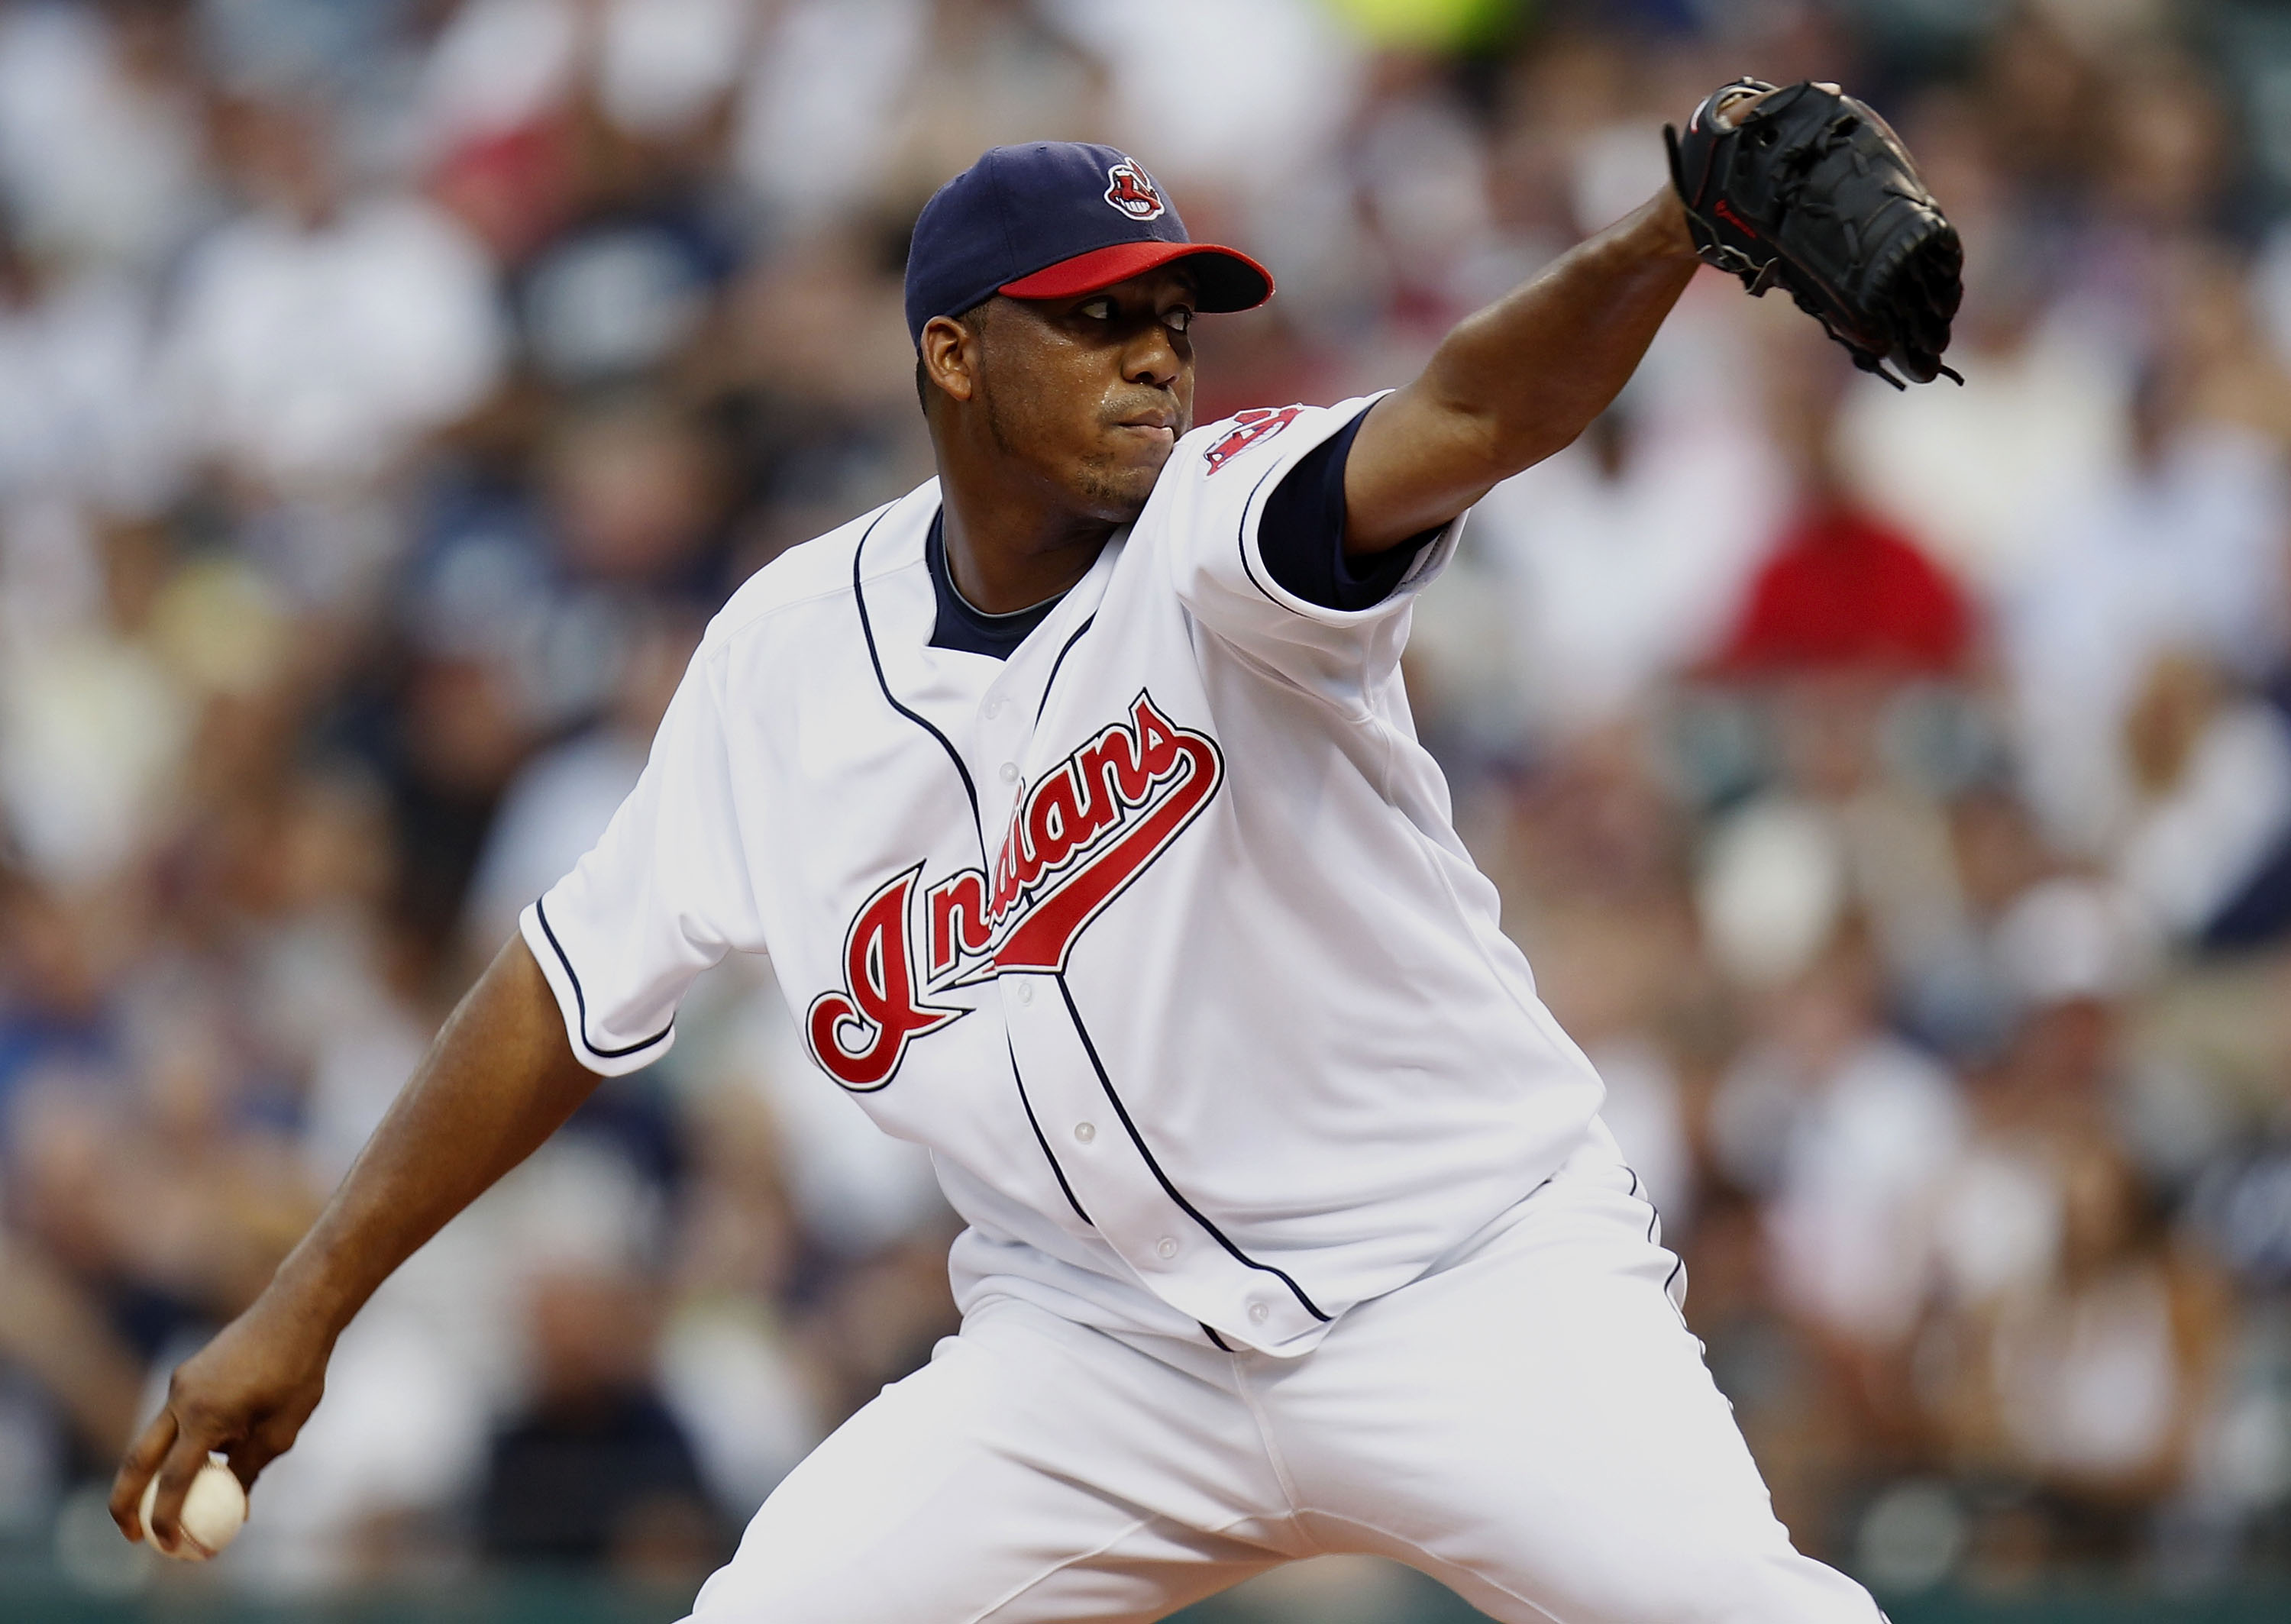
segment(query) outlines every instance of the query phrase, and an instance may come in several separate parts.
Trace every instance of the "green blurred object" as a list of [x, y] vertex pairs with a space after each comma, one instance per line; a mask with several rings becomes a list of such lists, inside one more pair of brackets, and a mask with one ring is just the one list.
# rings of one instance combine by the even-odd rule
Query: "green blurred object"
[[1502, 40], [1531, 10], [1529, 0], [1326, 0], [1327, 4], [1359, 36], [1374, 46], [1430, 51], [1470, 51]]
[[2127, 1585], [2058, 1580], [2006, 1595], [1977, 1595], [1946, 1588], [1909, 1597], [1887, 1596], [1883, 1602], [1893, 1624], [2147, 1624], [2166, 1620], [2174, 1624], [2254, 1624], [2291, 1617], [2291, 1589], [2280, 1585], [2239, 1586], [2216, 1592], [2166, 1596]]
[[[329, 1599], [260, 1600], [236, 1593], [202, 1574], [181, 1575], [191, 1582], [160, 1583], [134, 1597], [91, 1596], [42, 1563], [0, 1564], [0, 1618], [11, 1624], [671, 1624], [683, 1617], [690, 1597], [682, 1590], [644, 1589], [575, 1575], [486, 1573], [449, 1581], [378, 1587]], [[2009, 1596], [1981, 1596], [1947, 1588], [1883, 1599], [1893, 1624], [2278, 1624], [2291, 1614], [2291, 1585], [2247, 1586], [2216, 1594], [2167, 1597], [2126, 1586], [2057, 1581]], [[1324, 1624], [1316, 1612], [1250, 1600], [1247, 1592], [1196, 1606], [1176, 1616], [1176, 1624]], [[1379, 1615], [1375, 1624], [1469, 1624], [1483, 1617], [1429, 1580], [1413, 1577], [1406, 1601]]]
[[169, 1574], [133, 1596], [93, 1596], [44, 1565], [0, 1566], [0, 1619], [13, 1624], [670, 1624], [684, 1616], [691, 1598], [687, 1593], [615, 1584], [594, 1577], [535, 1573], [478, 1575], [426, 1585], [399, 1584], [363, 1588], [325, 1598], [260, 1599], [233, 1590], [205, 1572]]

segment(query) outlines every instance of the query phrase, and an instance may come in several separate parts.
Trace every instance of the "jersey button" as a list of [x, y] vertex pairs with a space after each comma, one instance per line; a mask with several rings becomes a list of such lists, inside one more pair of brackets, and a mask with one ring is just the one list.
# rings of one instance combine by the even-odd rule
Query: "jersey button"
[[1017, 763], [1006, 761], [999, 769], [1000, 776], [1005, 783], [1016, 783], [1019, 776], [1019, 770]]
[[997, 718], [1003, 708], [1003, 702], [998, 699], [989, 701], [983, 706], [983, 714], [986, 719], [991, 720]]
[[1033, 995], [1033, 990], [1030, 983], [1022, 981], [1017, 984], [1016, 993], [1018, 1001], [1023, 1005], [1031, 1004]]
[[1094, 1140], [1097, 1131], [1094, 1123], [1084, 1122], [1075, 1125], [1073, 1133], [1076, 1139], [1084, 1144], [1089, 1144]]
[[1269, 1310], [1266, 1305], [1262, 1302], [1255, 1302], [1249, 1305], [1248, 1316], [1253, 1324], [1264, 1324], [1269, 1316]]
[[1165, 1260], [1174, 1258], [1178, 1250], [1178, 1242], [1173, 1238], [1165, 1236], [1157, 1242], [1155, 1248], [1156, 1254]]

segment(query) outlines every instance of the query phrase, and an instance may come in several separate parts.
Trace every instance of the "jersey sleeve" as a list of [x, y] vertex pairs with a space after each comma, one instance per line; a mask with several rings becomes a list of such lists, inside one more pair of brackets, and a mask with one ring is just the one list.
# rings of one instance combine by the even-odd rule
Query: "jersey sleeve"
[[639, 779], [591, 851], [520, 916], [520, 931], [556, 995], [575, 1056], [592, 1072], [616, 1076], [647, 1065], [672, 1047], [674, 1013], [694, 977], [733, 951], [762, 952], [763, 932], [744, 855], [719, 680], [721, 669], [704, 641], [667, 710]]
[[1322, 440], [1274, 482], [1257, 527], [1258, 551], [1273, 581], [1293, 595], [1322, 607], [1350, 610], [1365, 609], [1382, 602], [1406, 577], [1422, 550], [1439, 537], [1445, 527], [1430, 530], [1383, 551], [1357, 559], [1348, 557], [1343, 549], [1347, 519], [1344, 486], [1350, 448], [1368, 413], [1362, 412]]
[[[1180, 596], [1202, 624], [1290, 675], [1318, 686], [1355, 684], [1396, 665], [1405, 637], [1407, 607], [1453, 555], [1461, 517], [1428, 536], [1404, 544], [1395, 558], [1338, 563], [1336, 579], [1374, 590], [1299, 592], [1283, 581], [1303, 585], [1294, 567], [1267, 565], [1266, 519], [1287, 478], [1330, 440], [1352, 429], [1379, 397], [1362, 397], [1329, 407], [1297, 406], [1247, 412], [1190, 435], [1177, 447], [1144, 523], [1159, 525]], [[1276, 528], [1270, 539], [1293, 546]], [[1328, 537], [1332, 558], [1339, 539]]]

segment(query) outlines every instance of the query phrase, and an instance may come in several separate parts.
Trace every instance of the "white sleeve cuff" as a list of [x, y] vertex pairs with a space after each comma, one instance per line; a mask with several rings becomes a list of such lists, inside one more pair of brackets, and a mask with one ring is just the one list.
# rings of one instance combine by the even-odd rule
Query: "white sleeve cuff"
[[1300, 597], [1279, 583], [1264, 559], [1256, 519], [1262, 509], [1250, 520], [1245, 539], [1250, 578], [1266, 598], [1298, 616], [1335, 627], [1367, 627], [1388, 617], [1437, 578], [1454, 556], [1468, 511], [1448, 522], [1435, 538], [1420, 546], [1407, 570], [1382, 598], [1359, 609], [1343, 609]]
[[608, 1034], [591, 1033], [583, 982], [547, 919], [544, 897], [527, 906], [519, 918], [520, 931], [556, 997], [572, 1052], [584, 1067], [604, 1076], [616, 1076], [639, 1070], [668, 1052], [674, 1043], [673, 1020], [655, 1033], [633, 1041], [617, 1041]]

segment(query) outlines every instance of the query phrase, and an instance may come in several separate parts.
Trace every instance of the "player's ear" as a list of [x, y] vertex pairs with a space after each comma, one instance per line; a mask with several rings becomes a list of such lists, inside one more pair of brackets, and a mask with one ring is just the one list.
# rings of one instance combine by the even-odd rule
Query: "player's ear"
[[922, 329], [919, 358], [924, 382], [956, 401], [969, 401], [977, 390], [978, 338], [975, 326], [948, 317], [933, 317]]

